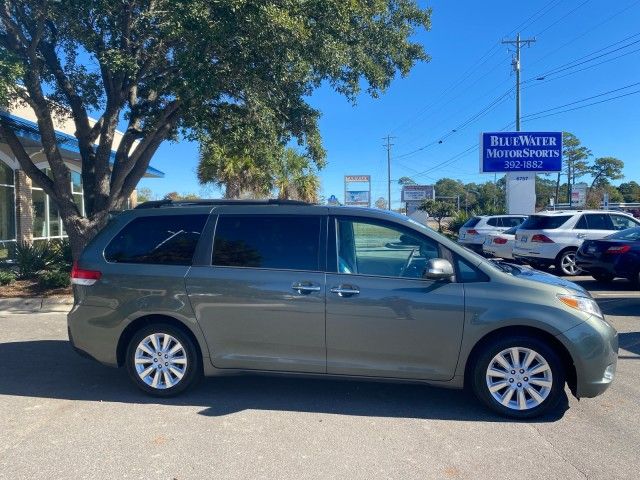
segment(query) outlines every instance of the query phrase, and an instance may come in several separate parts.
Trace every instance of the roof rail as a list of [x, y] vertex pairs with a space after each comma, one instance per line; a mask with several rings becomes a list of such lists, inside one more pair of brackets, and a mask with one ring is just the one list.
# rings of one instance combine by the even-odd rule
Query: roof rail
[[186, 200], [179, 200], [163, 199], [144, 202], [136, 206], [135, 209], [142, 209], [166, 207], [187, 206], [204, 206], [227, 205], [272, 205], [307, 206], [312, 204], [304, 201], [281, 199], [250, 200], [228, 199], [208, 199]]

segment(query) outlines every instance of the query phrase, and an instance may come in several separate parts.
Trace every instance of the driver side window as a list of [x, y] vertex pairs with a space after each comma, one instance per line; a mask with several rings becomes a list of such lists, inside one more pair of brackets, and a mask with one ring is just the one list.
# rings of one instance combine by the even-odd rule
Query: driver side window
[[400, 226], [372, 220], [338, 218], [337, 223], [338, 251], [338, 273], [410, 278], [421, 278], [426, 265], [427, 260], [440, 257], [438, 243], [428, 238]]

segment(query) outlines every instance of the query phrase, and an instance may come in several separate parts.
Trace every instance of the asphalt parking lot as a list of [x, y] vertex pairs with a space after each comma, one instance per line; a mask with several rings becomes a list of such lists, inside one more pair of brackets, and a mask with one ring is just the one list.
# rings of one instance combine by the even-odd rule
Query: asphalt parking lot
[[0, 314], [0, 478], [135, 478], [176, 479], [199, 478], [329, 478], [352, 479], [390, 478], [595, 479], [636, 479], [640, 471], [640, 407], [640, 293], [623, 280], [604, 286], [584, 276], [577, 281], [590, 290], [620, 334], [621, 349], [616, 382], [603, 396], [578, 402], [572, 396], [554, 416], [529, 422], [503, 420], [480, 407], [469, 393], [422, 386], [248, 376], [204, 379], [194, 392], [163, 402], [142, 395], [129, 383], [124, 371], [106, 368], [76, 355], [66, 342], [66, 319], [64, 313]]

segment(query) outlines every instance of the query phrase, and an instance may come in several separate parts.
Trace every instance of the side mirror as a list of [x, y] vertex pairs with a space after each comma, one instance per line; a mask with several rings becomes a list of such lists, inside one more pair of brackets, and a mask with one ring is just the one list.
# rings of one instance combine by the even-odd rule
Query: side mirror
[[447, 260], [439, 258], [434, 258], [427, 261], [423, 277], [427, 279], [435, 280], [450, 279], [454, 274], [453, 265]]

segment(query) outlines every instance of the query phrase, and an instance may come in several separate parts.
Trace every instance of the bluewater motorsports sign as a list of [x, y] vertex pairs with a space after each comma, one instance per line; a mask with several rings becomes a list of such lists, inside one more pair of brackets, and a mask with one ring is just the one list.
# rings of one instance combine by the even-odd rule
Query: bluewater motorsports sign
[[480, 145], [480, 173], [533, 172], [557, 172], [562, 170], [562, 132], [491, 132], [481, 134]]

